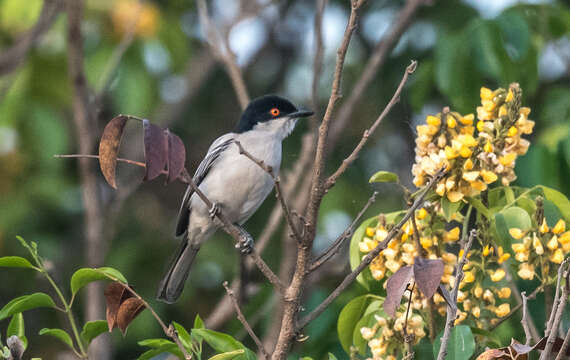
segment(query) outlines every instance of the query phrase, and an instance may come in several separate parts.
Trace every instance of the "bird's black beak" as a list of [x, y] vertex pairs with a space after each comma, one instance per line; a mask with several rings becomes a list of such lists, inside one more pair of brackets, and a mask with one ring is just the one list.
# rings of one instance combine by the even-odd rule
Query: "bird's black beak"
[[299, 118], [312, 116], [315, 113], [312, 111], [307, 110], [303, 109], [301, 109], [288, 115], [291, 118]]

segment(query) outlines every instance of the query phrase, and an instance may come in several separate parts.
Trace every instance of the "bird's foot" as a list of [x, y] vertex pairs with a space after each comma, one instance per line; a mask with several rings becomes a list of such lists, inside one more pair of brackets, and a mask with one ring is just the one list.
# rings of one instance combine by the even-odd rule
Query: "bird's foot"
[[239, 243], [236, 244], [236, 248], [240, 249], [240, 252], [244, 255], [250, 254], [253, 251], [254, 243], [253, 237], [244, 229], [240, 226], [236, 225], [240, 233], [240, 239]]
[[220, 207], [218, 203], [212, 203], [212, 207], [208, 210], [208, 213], [211, 219], [213, 220], [220, 211]]

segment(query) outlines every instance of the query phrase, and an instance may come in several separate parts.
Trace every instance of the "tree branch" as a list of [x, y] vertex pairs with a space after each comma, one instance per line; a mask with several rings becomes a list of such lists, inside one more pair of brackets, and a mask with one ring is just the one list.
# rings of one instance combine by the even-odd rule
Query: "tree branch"
[[270, 358], [264, 347], [261, 341], [257, 336], [245, 318], [238, 304], [233, 291], [228, 287], [228, 283], [226, 280], [223, 285], [232, 303], [237, 315], [238, 320], [240, 321], [250, 336], [254, 341], [258, 347], [259, 350], [265, 359]]
[[[551, 359], [551, 352], [557, 337], [557, 331], [561, 321], [568, 298], [570, 293], [569, 274], [567, 266], [570, 260], [570, 258], [566, 258], [560, 265], [558, 272], [557, 287], [554, 301], [549, 320], [546, 326], [545, 335], [548, 339], [545, 347], [540, 356], [540, 360]], [[561, 278], [565, 278], [565, 284], [563, 285], [562, 293], [560, 293], [561, 284]]]
[[527, 306], [528, 298], [525, 291], [524, 290], [521, 294], [522, 298], [522, 314], [521, 323], [523, 327], [525, 334], [525, 345], [530, 345], [532, 337], [529, 326], [528, 321], [528, 310]]
[[452, 329], [456, 320], [457, 306], [457, 297], [460, 284], [463, 278], [463, 268], [467, 261], [467, 255], [472, 245], [474, 239], [477, 235], [477, 232], [474, 228], [469, 234], [469, 238], [463, 250], [463, 254], [456, 268], [456, 273], [454, 286], [451, 292], [451, 298], [454, 304], [447, 304], [447, 312], [446, 323], [443, 335], [441, 339], [441, 343], [438, 355], [436, 360], [444, 360], [447, 354], [447, 348]]
[[407, 68], [393, 96], [382, 112], [369, 129], [365, 130], [361, 139], [351, 154], [344, 160], [340, 166], [325, 182], [324, 189], [326, 191], [336, 184], [336, 181], [356, 159], [369, 138], [375, 131], [382, 121], [390, 111], [395, 104], [399, 101], [401, 92], [408, 79], [409, 75], [413, 73], [417, 67], [417, 62], [413, 60]]
[[444, 168], [436, 174], [424, 188], [420, 196], [416, 198], [413, 204], [408, 210], [400, 222], [389, 231], [384, 241], [380, 243], [370, 252], [363, 258], [361, 263], [349, 274], [344, 278], [340, 285], [320, 304], [310, 313], [300, 320], [296, 329], [301, 330], [310, 322], [316, 318], [325, 310], [328, 305], [334, 301], [379, 254], [387, 245], [401, 230], [401, 228], [409, 219], [414, 214], [415, 210], [421, 206], [429, 190], [442, 178], [445, 173]]

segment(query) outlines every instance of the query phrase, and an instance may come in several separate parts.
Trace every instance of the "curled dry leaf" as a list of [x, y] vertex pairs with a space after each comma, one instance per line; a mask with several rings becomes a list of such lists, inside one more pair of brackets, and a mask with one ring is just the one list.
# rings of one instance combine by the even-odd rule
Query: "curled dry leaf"
[[401, 268], [388, 279], [386, 285], [386, 290], [387, 294], [383, 305], [385, 313], [393, 317], [397, 308], [400, 305], [401, 299], [411, 279], [413, 274], [413, 270], [412, 266], [408, 265]]
[[181, 139], [176, 135], [172, 133], [167, 129], [164, 131], [167, 137], [168, 145], [168, 154], [167, 165], [168, 169], [167, 182], [170, 183], [177, 179], [180, 174], [184, 168], [186, 154], [184, 145]]
[[498, 349], [489, 349], [481, 353], [477, 358], [477, 360], [493, 360], [497, 359], [506, 360], [510, 359], [510, 355], [502, 350]]
[[112, 331], [113, 328], [118, 327], [124, 335], [128, 326], [134, 319], [145, 307], [143, 301], [133, 296], [131, 292], [127, 290], [123, 284], [118, 282], [111, 282], [106, 288], [104, 292], [107, 306], [106, 314], [109, 331]]
[[444, 265], [442, 259], [426, 259], [419, 257], [414, 258], [413, 271], [417, 286], [424, 296], [429, 299], [434, 295], [440, 284], [441, 278], [444, 273]]
[[131, 322], [135, 319], [137, 315], [145, 309], [144, 303], [139, 299], [135, 297], [130, 297], [120, 304], [117, 314], [116, 319], [118, 328], [120, 329], [123, 335], [125, 335], [127, 328]]
[[120, 143], [127, 117], [123, 115], [118, 115], [111, 120], [105, 127], [99, 144], [99, 161], [101, 170], [106, 180], [113, 188], [117, 188], [116, 184], [115, 171]]
[[166, 167], [167, 161], [168, 144], [163, 130], [159, 126], [152, 124], [146, 119], [143, 120], [144, 142], [144, 154], [146, 167], [146, 171], [144, 180], [149, 181], [159, 176]]

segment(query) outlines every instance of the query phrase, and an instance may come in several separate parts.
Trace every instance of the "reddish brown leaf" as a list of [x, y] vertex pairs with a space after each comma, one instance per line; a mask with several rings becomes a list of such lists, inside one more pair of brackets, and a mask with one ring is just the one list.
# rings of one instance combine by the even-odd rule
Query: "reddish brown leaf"
[[439, 285], [444, 272], [444, 265], [442, 259], [425, 259], [417, 256], [414, 260], [413, 271], [415, 280], [419, 290], [423, 293], [426, 298], [431, 298], [435, 293]]
[[120, 143], [127, 117], [123, 115], [115, 116], [105, 127], [99, 144], [99, 161], [101, 170], [106, 180], [113, 188], [117, 188], [116, 184], [115, 171]]
[[186, 154], [184, 145], [181, 139], [176, 135], [172, 133], [166, 128], [165, 132], [168, 139], [168, 156], [167, 165], [168, 169], [167, 182], [170, 183], [176, 180], [184, 168]]
[[106, 317], [108, 325], [109, 331], [111, 332], [113, 328], [117, 326], [117, 313], [119, 309], [121, 303], [133, 295], [128, 291], [125, 288], [121, 283], [117, 282], [112, 282], [106, 287], [104, 291], [104, 295], [106, 300]]
[[[557, 354], [560, 350], [564, 341], [565, 340], [559, 337], [556, 337], [552, 349], [552, 353]], [[544, 350], [545, 347], [548, 339], [544, 336], [539, 342], [532, 347], [532, 349]], [[566, 356], [570, 356], [570, 347], [566, 352]]]
[[489, 349], [481, 353], [477, 358], [477, 360], [492, 360], [497, 359], [506, 360], [510, 359], [510, 355], [506, 352], [500, 349]]
[[395, 273], [387, 279], [386, 290], [387, 294], [385, 299], [383, 308], [386, 313], [391, 316], [394, 316], [396, 310], [400, 304], [402, 296], [412, 277], [413, 271], [413, 267], [408, 265], [401, 268]]
[[117, 313], [117, 325], [123, 334], [125, 335], [128, 326], [135, 318], [138, 314], [144, 310], [144, 303], [139, 299], [134, 297], [130, 297], [121, 303]]
[[143, 119], [144, 142], [146, 171], [144, 180], [149, 181], [159, 176], [165, 168], [167, 163], [168, 142], [164, 132], [160, 127], [150, 123], [147, 119]]

